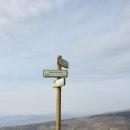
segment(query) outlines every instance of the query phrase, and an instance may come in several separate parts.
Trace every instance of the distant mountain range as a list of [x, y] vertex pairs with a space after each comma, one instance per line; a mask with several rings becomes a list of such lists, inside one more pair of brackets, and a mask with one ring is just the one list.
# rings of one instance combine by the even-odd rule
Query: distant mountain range
[[[34, 124], [42, 122], [54, 121], [55, 119], [55, 114], [48, 114], [46, 115], [19, 115], [11, 116], [13, 115], [7, 116], [0, 116], [0, 127], [9, 126], [17, 126], [29, 124]], [[74, 114], [69, 114], [65, 113], [67, 114], [62, 114], [62, 118], [64, 119], [68, 119], [69, 118], [74, 117]]]
[[[98, 115], [94, 115], [85, 117], [76, 118], [64, 120], [62, 122], [62, 130], [130, 130], [130, 110], [126, 110], [128, 111], [123, 111], [108, 113]], [[12, 127], [4, 127], [0, 128], [0, 130], [55, 130], [55, 122], [53, 121], [49, 122], [41, 123], [26, 125], [24, 125]]]
[[41, 115], [17, 115], [15, 116], [0, 116], [0, 127], [5, 126], [15, 126], [28, 124], [32, 124], [42, 122], [46, 122], [52, 120], [54, 120], [54, 115], [46, 115], [48, 116], [44, 115], [45, 116]]

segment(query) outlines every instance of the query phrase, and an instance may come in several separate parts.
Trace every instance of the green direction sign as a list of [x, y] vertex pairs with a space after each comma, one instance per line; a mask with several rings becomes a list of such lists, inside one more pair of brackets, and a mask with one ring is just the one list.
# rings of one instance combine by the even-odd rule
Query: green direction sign
[[61, 58], [58, 59], [58, 64], [66, 68], [70, 67], [69, 66], [69, 65], [68, 61], [65, 60]]
[[43, 76], [46, 77], [50, 78], [48, 77], [52, 78], [51, 77], [53, 78], [54, 77], [67, 77], [68, 75], [68, 71], [66, 70], [43, 70]]

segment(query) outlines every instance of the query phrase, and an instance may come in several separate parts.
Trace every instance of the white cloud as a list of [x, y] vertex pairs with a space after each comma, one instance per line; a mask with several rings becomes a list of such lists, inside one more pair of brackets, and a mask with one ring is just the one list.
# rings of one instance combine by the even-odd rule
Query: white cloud
[[[43, 69], [56, 69], [56, 57], [59, 53], [70, 63], [69, 74], [67, 85], [71, 88], [69, 97], [66, 92], [66, 97], [70, 99], [70, 97], [74, 87], [77, 95], [80, 92], [77, 86], [83, 86], [85, 87], [90, 85], [94, 88], [97, 84], [91, 80], [99, 82], [99, 78], [101, 82], [105, 79], [105, 83], [98, 84], [98, 86], [104, 86], [109, 84], [109, 79], [114, 81], [109, 85], [113, 88], [112, 84], [119, 86], [118, 80], [120, 81], [121, 78], [128, 79], [130, 74], [130, 57], [129, 59], [130, 51], [130, 43], [129, 45], [130, 37], [130, 25], [128, 21], [128, 9], [127, 9], [119, 15], [118, 17], [115, 12], [114, 15], [108, 11], [108, 18], [105, 11], [105, 14], [101, 7], [99, 12], [98, 8], [91, 7], [91, 12], [87, 12], [89, 11], [85, 7], [77, 8], [79, 9], [73, 7], [74, 6], [69, 4], [69, 11], [67, 5], [63, 10], [64, 1], [58, 0], [50, 0], [46, 1], [40, 0], [35, 1], [31, 0], [15, 1], [17, 0], [0, 0], [0, 33], [1, 37], [0, 50], [0, 57], [1, 61], [0, 68], [0, 77], [1, 91], [4, 85], [5, 90], [1, 96], [0, 100], [3, 102], [3, 109], [2, 111], [6, 113], [9, 109], [3, 110], [10, 105], [10, 101], [12, 101], [15, 107], [16, 101], [20, 107], [25, 103], [21, 104], [17, 100], [23, 101], [23, 95], [25, 92], [25, 98], [29, 96], [28, 100], [25, 104], [31, 103], [24, 109], [29, 109], [24, 111], [20, 108], [15, 112], [17, 110], [12, 106], [10, 113], [24, 112], [29, 112], [30, 107], [33, 107], [34, 104], [32, 100], [33, 98], [37, 107], [40, 103], [40, 96], [35, 100], [35, 89], [38, 94], [39, 92], [38, 88], [31, 90], [32, 87], [42, 86], [42, 80], [45, 84], [45, 82], [50, 81], [44, 86], [51, 86], [51, 79], [43, 79], [42, 74]], [[21, 91], [13, 89], [14, 93], [10, 94], [9, 87], [13, 86], [20, 87]], [[83, 99], [87, 98], [86, 93], [87, 89], [84, 89], [84, 96], [79, 95], [80, 97], [79, 103]], [[46, 99], [47, 95], [44, 92], [43, 98], [45, 98], [44, 102], [50, 101], [51, 95], [49, 99]], [[129, 81], [124, 80], [122, 84], [127, 84], [129, 87]], [[8, 95], [5, 91], [9, 91], [9, 99], [4, 98]], [[116, 82], [114, 77], [118, 75], [123, 76], [116, 79]], [[26, 90], [29, 83], [31, 87]], [[92, 19], [87, 17], [92, 14]], [[96, 91], [95, 96], [95, 100], [98, 94]], [[79, 85], [71, 84], [75, 82]], [[82, 85], [80, 81], [85, 82]], [[43, 108], [45, 106], [42, 106], [43, 110], [48, 110]], [[107, 5], [107, 9], [111, 10]], [[4, 36], [6, 40], [2, 40]], [[112, 100], [110, 98], [110, 106]], [[89, 84], [86, 83], [90, 80]], [[112, 25], [108, 24], [111, 22]], [[77, 106], [75, 105], [72, 109]], [[96, 10], [98, 12], [95, 14]], [[24, 84], [26, 86], [23, 88]], [[42, 88], [41, 90], [45, 92]], [[109, 27], [111, 28], [109, 31]], [[68, 109], [69, 107], [65, 108]], [[91, 112], [91, 106], [90, 109]]]
[[[90, 72], [91, 74], [95, 71], [100, 72], [108, 69], [108, 70], [116, 67], [116, 65], [128, 63], [127, 60], [129, 61], [128, 57], [124, 55], [125, 48], [129, 49], [129, 40], [130, 27], [128, 22], [126, 25], [125, 21], [121, 21], [117, 28], [112, 30], [112, 32], [102, 34], [95, 36], [89, 38], [89, 37], [86, 38], [82, 37], [82, 33], [79, 32], [79, 35], [80, 39], [74, 43], [71, 43], [69, 40], [69, 45], [65, 45], [64, 44], [62, 48], [59, 47], [60, 50], [64, 50], [61, 52], [66, 52], [68, 53], [66, 54], [71, 56], [72, 61], [70, 61], [74, 67], [73, 70], [74, 73], [80, 72], [85, 70]], [[32, 60], [31, 58], [36, 56], [37, 59], [36, 53], [40, 55], [39, 56], [45, 54], [43, 52], [49, 53], [54, 51], [52, 50], [58, 50], [57, 45], [58, 47], [60, 43], [55, 43], [47, 45], [43, 44], [39, 39], [36, 40], [38, 40], [37, 44], [32, 41], [28, 41], [33, 43], [23, 43], [20, 45], [21, 43], [16, 43], [12, 45], [10, 43], [1, 46], [6, 46], [7, 51], [9, 55], [6, 55], [6, 53], [4, 53], [7, 60], [4, 57], [3, 61], [3, 65], [0, 67], [5, 68], [5, 64], [8, 66], [6, 66], [9, 70], [8, 73], [12, 73], [12, 71], [19, 71], [21, 67], [24, 70], [30, 70], [27, 68], [32, 68], [32, 70], [37, 67], [39, 63], [41, 63], [40, 59], [34, 64], [33, 65], [34, 57]], [[34, 16], [39, 14], [42, 12], [50, 11], [55, 6], [62, 6], [64, 3], [64, 1], [61, 2], [57, 0], [58, 1], [37, 1], [36, 7], [35, 4], [36, 1], [27, 0], [29, 1], [20, 1], [20, 2], [13, 0], [11, 5], [12, 6], [7, 9], [8, 14], [10, 9], [14, 7], [15, 7], [13, 11], [9, 13], [11, 17], [17, 24], [15, 25], [16, 24], [10, 25], [13, 27], [9, 29], [7, 27], [7, 31], [14, 31], [17, 35], [22, 29], [24, 34], [25, 33], [24, 29], [25, 29], [27, 34], [27, 30], [36, 31], [33, 27], [28, 24], [24, 24], [18, 23], [15, 21], [22, 21], [22, 19], [26, 19], [30, 16]], [[72, 21], [67, 19], [64, 21], [59, 21], [60, 18], [55, 17], [58, 19], [55, 19], [56, 24], [52, 22], [50, 27], [49, 23], [47, 26], [49, 27], [45, 30], [46, 35], [44, 36], [46, 37], [47, 36], [49, 40], [51, 39], [53, 34], [59, 41], [60, 37], [60, 33], [62, 32], [63, 38], [60, 40], [66, 40], [69, 36], [71, 41], [71, 39], [76, 39], [75, 32], [71, 26], [68, 27], [68, 21]], [[84, 8], [80, 8], [73, 11], [66, 16], [72, 16], [72, 19], [82, 21], [81, 19], [89, 13], [85, 7]], [[83, 25], [76, 25], [79, 26], [74, 28], [78, 30], [78, 29], [82, 28], [82, 32], [86, 30], [83, 30], [83, 29], [85, 25], [88, 26], [87, 23]], [[77, 63], [84, 62], [84, 64], [80, 65], [83, 68], [79, 68], [79, 64], [75, 64]], [[33, 8], [31, 9], [37, 12], [38, 13], [35, 13], [31, 12], [30, 8]], [[9, 5], [9, 3], [3, 1], [4, 5], [8, 4], [7, 8]], [[18, 10], [16, 14], [16, 18], [15, 15], [15, 10]], [[8, 64], [8, 63], [13, 61], [15, 63]], [[44, 7], [44, 3], [45, 5], [47, 4], [49, 6]], [[43, 35], [44, 34], [40, 34], [40, 39]], [[2, 71], [4, 74], [5, 70], [6, 69], [2, 69], [4, 71]], [[99, 20], [102, 22], [103, 18]], [[62, 22], [63, 25], [59, 27], [60, 26]], [[70, 35], [67, 37], [66, 39], [66, 35]], [[122, 59], [119, 59], [121, 55]], [[91, 30], [90, 29], [86, 31], [86, 32]], [[44, 43], [44, 37], [43, 39], [42, 39]], [[58, 42], [56, 41], [54, 39], [54, 42]], [[67, 20], [67, 24], [66, 26], [66, 22]], [[69, 28], [68, 30], [65, 28]], [[47, 32], [49, 29], [49, 33]], [[44, 59], [46, 56], [44, 55]], [[24, 61], [24, 65], [23, 67], [23, 63]], [[91, 28], [93, 25], [92, 23]], [[24, 6], [25, 10], [23, 8]], [[53, 27], [53, 29], [50, 28]], [[32, 39], [31, 36], [30, 39]], [[24, 47], [24, 49], [21, 48]], [[29, 4], [29, 9], [28, 7]], [[107, 22], [106, 25], [107, 27]], [[2, 48], [1, 51], [2, 53]], [[109, 60], [109, 65], [108, 63]]]
[[21, 19], [26, 18], [29, 16], [37, 15], [42, 12], [47, 12], [52, 10], [53, 8], [53, 7], [57, 6], [61, 6], [60, 2], [61, 3], [64, 1], [62, 0], [61, 2], [58, 0], [36, 0], [38, 1], [30, 0], [18, 0], [20, 1], [14, 0], [1, 0], [0, 3], [0, 7], [1, 17], [5, 18], [9, 17], [10, 19], [17, 20]]
[[[116, 76], [118, 75], [123, 76], [129, 74], [130, 74], [130, 61], [129, 57], [130, 53], [130, 42], [129, 44], [130, 38], [130, 25], [129, 22], [127, 25], [125, 21], [119, 24], [116, 29], [109, 33], [106, 33], [103, 35], [98, 36], [89, 38], [88, 37], [83, 40], [76, 41], [76, 43], [69, 46], [69, 49], [70, 55], [73, 55], [73, 59], [75, 59], [75, 62], [72, 63], [73, 68], [72, 75], [77, 75], [78, 73], [83, 74], [90, 75], [90, 77], [95, 75], [100, 76], [100, 75], [105, 76], [106, 74], [107, 78], [109, 75], [110, 77], [114, 75]], [[73, 53], [71, 53], [71, 50], [73, 50]]]
[[[36, 0], [38, 1], [32, 0], [18, 0], [20, 1], [14, 0], [1, 0], [0, 3], [0, 34], [1, 38], [4, 37], [6, 38], [6, 33], [16, 28], [20, 28], [18, 29], [20, 30], [25, 27], [21, 24], [20, 24], [23, 20], [28, 19], [31, 17], [37, 16], [43, 13], [48, 13], [52, 11], [56, 6], [57, 8], [63, 6], [65, 2], [64, 0]], [[20, 27], [21, 26], [23, 27]]]
[[82, 22], [84, 19], [89, 18], [90, 15], [92, 15], [91, 12], [93, 12], [89, 10], [91, 9], [87, 9], [89, 8], [85, 6], [84, 8], [78, 8], [70, 13], [67, 19], [69, 19], [69, 22], [75, 23], [76, 22]]
[[127, 20], [128, 17], [130, 21], [130, 4], [129, 4], [125, 6], [127, 7], [124, 8], [124, 10], [122, 14]]

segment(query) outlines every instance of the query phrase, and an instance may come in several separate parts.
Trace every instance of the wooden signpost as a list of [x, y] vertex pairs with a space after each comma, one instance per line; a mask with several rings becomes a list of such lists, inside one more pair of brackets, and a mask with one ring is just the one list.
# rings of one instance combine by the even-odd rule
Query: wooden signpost
[[43, 70], [43, 76], [49, 78], [55, 78], [56, 76], [57, 80], [54, 80], [53, 84], [53, 88], [56, 88], [56, 130], [61, 130], [61, 87], [65, 85], [65, 79], [68, 75], [68, 71], [66, 70], [62, 70], [62, 67], [67, 68], [69, 67], [69, 65], [68, 61], [67, 61], [63, 59], [62, 60], [62, 56], [58, 56], [57, 59], [57, 70]]

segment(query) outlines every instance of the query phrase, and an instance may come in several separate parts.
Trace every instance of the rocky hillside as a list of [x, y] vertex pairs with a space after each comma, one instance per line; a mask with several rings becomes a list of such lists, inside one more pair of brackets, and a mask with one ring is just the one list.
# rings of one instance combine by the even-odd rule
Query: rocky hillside
[[[122, 112], [110, 113], [107, 114], [95, 115], [87, 117], [76, 118], [67, 120], [63, 120], [62, 123], [62, 130], [130, 130], [130, 111], [126, 111]], [[43, 123], [28, 125], [19, 126], [15, 127], [6, 127], [0, 128], [0, 130], [55, 130], [55, 122], [46, 122], [48, 123]]]

